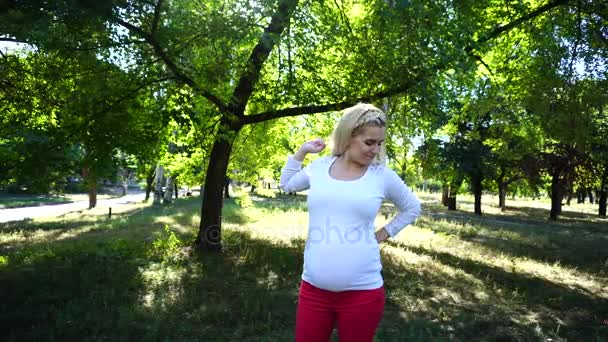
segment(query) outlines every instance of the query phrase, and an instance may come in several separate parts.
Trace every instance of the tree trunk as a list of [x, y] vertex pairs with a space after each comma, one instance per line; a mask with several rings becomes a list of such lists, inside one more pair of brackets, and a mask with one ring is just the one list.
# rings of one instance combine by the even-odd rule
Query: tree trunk
[[167, 175], [166, 179], [165, 192], [163, 198], [163, 203], [168, 204], [174, 203], [173, 202], [173, 193], [174, 187], [173, 182], [175, 178], [173, 177], [175, 176]]
[[152, 167], [146, 178], [146, 194], [144, 202], [146, 202], [149, 200], [151, 189], [152, 191], [152, 185], [154, 181], [156, 168], [154, 167]]
[[87, 192], [89, 200], [89, 209], [96, 207], [97, 201], [97, 179], [95, 171], [89, 166], [88, 167], [86, 162], [83, 168], [82, 173], [87, 188]]
[[95, 208], [97, 203], [97, 179], [95, 173], [89, 171], [87, 178], [88, 197], [89, 199], [89, 209]]
[[507, 211], [507, 191], [506, 186], [503, 186], [501, 190], [500, 188], [498, 191], [498, 206], [500, 207], [500, 211], [504, 212]]
[[555, 220], [557, 219], [559, 214], [561, 214], [561, 203], [563, 196], [560, 182], [559, 177], [559, 173], [555, 173], [552, 175], [551, 192], [551, 204], [550, 219]]
[[449, 190], [448, 186], [444, 184], [442, 190], [442, 205], [444, 206], [448, 206]]
[[592, 189], [588, 189], [588, 194], [590, 203], [592, 204], [596, 203], [594, 201], [593, 191]]
[[598, 190], [598, 198], [599, 206], [598, 215], [601, 217], [606, 217], [607, 202], [608, 188], [608, 162], [604, 166], [604, 171], [602, 174], [600, 187]]
[[502, 212], [505, 212], [506, 210], [506, 190], [507, 186], [503, 183], [501, 182], [500, 181], [498, 185], [499, 191], [499, 208], [500, 206]]
[[177, 199], [179, 195], [178, 194], [178, 188], [179, 190], [177, 179], [174, 178], [174, 187], [175, 199]]
[[584, 203], [584, 199], [585, 197], [581, 190], [579, 189], [578, 188], [576, 193], [577, 195], [577, 204], [579, 204]]
[[482, 214], [481, 208], [482, 186], [482, 177], [474, 177], [474, 179], [472, 179], [474, 196], [475, 201], [474, 202], [474, 213], [479, 216], [483, 215]]
[[607, 197], [608, 191], [604, 189], [605, 190], [600, 190], [598, 195], [599, 199], [598, 201], [599, 203], [599, 209], [598, 213], [600, 217], [606, 217], [607, 201]]
[[222, 197], [225, 179], [230, 155], [232, 151], [232, 144], [240, 128], [236, 129], [232, 129], [226, 134], [220, 134], [216, 139], [212, 148], [206, 174], [205, 183], [205, 190], [202, 197], [201, 218], [198, 235], [195, 244], [199, 249], [207, 251], [222, 251], [221, 238], [221, 218], [223, 203]]
[[253, 183], [251, 186], [250, 193], [254, 193], [256, 188], [256, 187]]
[[448, 210], [456, 210], [456, 195], [454, 195], [447, 198], [447, 204]]
[[156, 171], [156, 185], [154, 195], [153, 204], [158, 205], [162, 204], [162, 182], [164, 171], [163, 167], [159, 164], [157, 164]]
[[88, 190], [89, 202], [89, 209], [95, 208], [97, 203], [97, 189], [96, 182], [97, 181], [93, 180], [87, 185], [89, 186]]

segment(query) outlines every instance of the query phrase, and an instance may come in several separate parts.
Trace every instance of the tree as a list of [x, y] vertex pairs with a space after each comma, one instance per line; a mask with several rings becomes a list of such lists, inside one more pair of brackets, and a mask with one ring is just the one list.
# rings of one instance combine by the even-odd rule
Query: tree
[[[23, 162], [7, 166], [21, 178], [15, 180], [21, 184], [25, 178], [36, 182], [35, 190], [46, 192], [56, 179], [72, 175], [76, 168], [80, 168], [88, 186], [90, 208], [96, 205], [97, 182], [100, 177], [109, 175], [114, 172], [117, 150], [132, 153], [146, 150], [145, 145], [153, 141], [156, 134], [159, 112], [145, 110], [146, 94], [140, 92], [144, 87], [131, 81], [130, 75], [114, 65], [105, 63], [89, 53], [74, 58], [55, 52], [30, 52], [24, 57], [9, 57], [21, 60], [20, 66], [9, 68], [12, 72], [19, 70], [24, 77], [13, 80], [13, 89], [7, 89], [4, 95], [9, 99], [1, 129], [7, 132], [6, 138], [23, 135], [26, 139], [18, 139], [23, 147], [19, 159]], [[36, 167], [28, 167], [27, 163], [33, 163]], [[43, 157], [33, 153], [45, 153]], [[80, 167], [75, 167], [76, 163], [81, 163]], [[26, 170], [36, 171], [29, 174]]]
[[0, 92], [0, 137], [0, 155], [2, 162], [0, 184], [10, 184], [34, 193], [45, 193], [52, 190], [62, 191], [60, 184], [65, 184], [66, 176], [74, 176], [80, 157], [78, 150], [75, 146], [65, 143], [63, 133], [56, 122], [58, 98], [69, 82], [59, 77], [55, 72], [55, 65], [61, 63], [51, 55], [40, 59], [29, 56], [24, 56], [17, 54], [3, 54], [0, 65], [0, 72], [3, 76]]
[[[295, 12], [296, 2], [285, 0], [278, 3], [264, 32], [254, 45], [240, 76], [229, 78], [237, 85], [225, 101], [187, 75], [183, 68], [174, 63], [155, 35], [158, 25], [162, 2], [158, 2], [149, 29], [135, 26], [120, 17], [116, 21], [145, 40], [179, 80], [189, 85], [216, 106], [221, 113], [220, 127], [210, 155], [210, 161], [206, 176], [206, 190], [203, 200], [201, 224], [197, 244], [206, 249], [220, 250], [221, 233], [220, 224], [222, 186], [234, 140], [244, 126], [286, 116], [316, 113], [345, 108], [363, 100], [368, 101], [406, 92], [423, 79], [450, 65], [451, 59], [462, 60], [454, 55], [463, 50], [470, 53], [479, 45], [511, 29], [525, 20], [535, 17], [563, 3], [557, 2], [544, 6], [494, 31], [460, 50], [458, 49], [439, 51], [432, 49], [448, 47], [446, 37], [437, 34], [437, 45], [430, 44], [431, 48], [415, 51], [423, 54], [440, 55], [443, 60], [429, 58], [432, 62], [421, 67], [419, 72], [407, 72], [404, 80], [390, 77], [400, 70], [406, 70], [400, 62], [388, 61], [384, 64], [390, 54], [370, 54], [374, 47], [381, 51], [389, 46], [409, 52], [407, 44], [402, 46], [384, 37], [394, 38], [389, 33], [399, 34], [398, 30], [374, 31], [381, 34], [372, 33], [373, 39], [362, 39], [355, 42], [371, 42], [371, 45], [355, 44], [356, 48], [367, 53], [355, 54], [340, 61], [346, 72], [330, 74], [337, 59], [328, 61], [327, 56], [343, 55], [335, 48], [353, 42], [352, 38], [359, 34], [365, 36], [369, 31], [355, 31], [366, 26], [357, 24], [365, 24], [373, 16], [365, 16], [356, 22], [348, 20], [343, 8], [339, 6], [319, 9], [312, 4], [305, 3], [303, 7], [309, 12]], [[268, 59], [273, 48], [278, 45], [281, 35], [287, 27], [293, 33], [302, 33], [307, 21], [313, 22], [314, 16], [303, 16], [312, 13], [337, 25], [346, 35], [325, 35], [319, 30], [313, 29], [320, 41], [299, 46], [298, 53], [305, 53], [312, 58], [300, 59], [302, 77], [296, 78], [295, 84], [301, 87], [283, 87], [280, 92], [288, 91], [283, 98], [290, 99], [295, 106], [280, 110], [272, 110], [253, 115], [244, 115], [249, 102], [268, 106], [268, 100], [276, 97], [268, 95], [270, 91], [261, 91], [252, 96], [256, 85], [268, 85], [268, 76], [277, 75], [271, 72], [262, 74], [263, 68]], [[346, 93], [338, 93], [332, 88], [331, 75], [340, 80], [349, 80], [352, 88], [345, 88]], [[391, 27], [389, 18], [396, 14], [391, 6], [383, 5], [373, 9], [377, 11], [387, 11], [387, 20], [375, 21], [383, 28]], [[378, 77], [369, 77], [365, 70], [376, 70], [380, 64], [383, 71]], [[274, 84], [280, 86], [287, 82], [294, 83], [293, 72]], [[313, 79], [318, 88], [312, 92], [305, 82]], [[346, 68], [352, 59], [359, 68]], [[299, 20], [290, 25], [290, 19], [295, 13]], [[361, 70], [360, 65], [370, 65], [375, 67]], [[381, 89], [375, 90], [373, 84], [382, 84]], [[325, 105], [306, 105], [310, 103], [330, 103]], [[405, 61], [412, 56], [404, 52]], [[448, 26], [458, 22], [444, 21]], [[323, 55], [319, 54], [318, 47], [322, 47]], [[305, 41], [308, 37], [295, 36]], [[342, 22], [335, 22], [336, 18], [342, 18]], [[293, 41], [288, 34], [287, 43]], [[277, 55], [273, 61], [281, 62]], [[351, 100], [334, 101], [338, 98]], [[443, 27], [444, 32], [453, 32]], [[275, 87], [260, 87], [265, 90]], [[425, 12], [427, 21], [430, 13]], [[290, 61], [288, 48], [288, 66]], [[289, 91], [295, 88], [296, 92]]]
[[551, 206], [550, 219], [556, 219], [561, 212], [562, 199], [576, 176], [575, 172], [578, 166], [585, 161], [590, 145], [589, 135], [593, 126], [592, 117], [594, 97], [591, 85], [605, 78], [601, 70], [606, 67], [607, 49], [600, 47], [606, 42], [601, 27], [606, 18], [598, 2], [579, 1], [571, 6], [568, 11], [560, 12], [553, 18], [541, 18], [535, 24], [536, 30], [530, 30], [531, 40], [523, 44], [532, 58], [520, 61], [522, 73], [528, 77], [520, 83], [527, 89], [523, 106], [535, 116], [539, 118], [545, 140], [543, 156], [543, 162], [546, 173], [551, 177]]
[[421, 166], [422, 174], [425, 179], [437, 179], [441, 182], [443, 189], [442, 204], [448, 207], [448, 210], [456, 210], [456, 202], [457, 196], [461, 191], [465, 176], [459, 163], [465, 158], [459, 154], [464, 151], [457, 145], [452, 142], [435, 139], [428, 139], [418, 148], [415, 154], [415, 158]]
[[601, 217], [606, 217], [608, 193], [608, 141], [605, 136], [608, 136], [608, 110], [607, 106], [608, 100], [606, 97], [606, 83], [605, 81], [593, 87], [597, 93], [592, 99], [592, 107], [595, 107], [592, 111], [593, 129], [590, 135], [592, 141], [590, 149], [589, 158], [591, 174], [595, 176], [596, 181], [598, 185], [598, 215]]
[[113, 65], [92, 58], [74, 60], [73, 64], [81, 70], [88, 70], [88, 73], [81, 72], [73, 78], [73, 87], [68, 95], [64, 96], [64, 103], [61, 116], [58, 120], [63, 130], [70, 135], [70, 139], [75, 143], [79, 143], [84, 152], [83, 171], [89, 191], [89, 208], [96, 207], [97, 182], [100, 178], [109, 174], [115, 163], [114, 157], [118, 150], [134, 154], [145, 149], [143, 145], [154, 144], [157, 139], [158, 123], [164, 121], [158, 117], [163, 113], [147, 110], [146, 96], [152, 95], [139, 92], [145, 88], [133, 82], [132, 76]]
[[[205, 192], [201, 211], [202, 217], [197, 243], [202, 249], [221, 250], [221, 228], [222, 188], [235, 139], [245, 126], [284, 117], [340, 110], [361, 101], [373, 101], [406, 93], [442, 70], [466, 68], [472, 60], [479, 60], [478, 50], [492, 40], [529, 21], [569, 2], [557, 0], [536, 8], [529, 8], [522, 4], [504, 9], [513, 20], [505, 25], [500, 14], [489, 15], [484, 8], [441, 2], [379, 2], [355, 4], [288, 0], [249, 2], [236, 2], [229, 6], [213, 1], [203, 4], [182, 1], [166, 2], [160, 0], [153, 4], [146, 1], [123, 1], [101, 5], [86, 4], [78, 9], [88, 14], [97, 13], [94, 23], [111, 23], [99, 26], [98, 32], [114, 32], [95, 42], [123, 46], [124, 42], [144, 40], [130, 55], [144, 65], [158, 60], [164, 65], [154, 71], [167, 71], [176, 82], [187, 85], [216, 111], [219, 123], [215, 133], [205, 177]], [[42, 21], [55, 17], [73, 19], [62, 0], [51, 5], [32, 0], [35, 13], [40, 8]], [[121, 35], [115, 25], [127, 28], [129, 35]], [[14, 36], [28, 36], [23, 30], [15, 30]]]
[[499, 199], [498, 205], [504, 213], [506, 209], [506, 197], [511, 185], [520, 180], [527, 180], [534, 184], [539, 173], [539, 164], [537, 160], [541, 149], [542, 136], [537, 119], [529, 115], [519, 103], [510, 98], [512, 93], [506, 90], [496, 97], [495, 102], [496, 107], [493, 111], [491, 124], [484, 144], [489, 147], [491, 156], [491, 167], [487, 175], [495, 184]]

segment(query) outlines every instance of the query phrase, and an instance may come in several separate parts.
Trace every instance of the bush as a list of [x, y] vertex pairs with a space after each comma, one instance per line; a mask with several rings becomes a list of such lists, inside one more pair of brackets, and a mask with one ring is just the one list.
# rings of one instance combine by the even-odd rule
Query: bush
[[236, 197], [236, 202], [239, 207], [244, 208], [248, 208], [252, 206], [253, 204], [251, 198], [248, 193], [243, 193], [242, 195], [237, 198]]
[[172, 232], [167, 224], [163, 230], [160, 236], [152, 242], [152, 247], [150, 252], [150, 256], [154, 259], [156, 259], [162, 262], [176, 262], [179, 258], [181, 249], [183, 245], [182, 241], [179, 239], [173, 231]]

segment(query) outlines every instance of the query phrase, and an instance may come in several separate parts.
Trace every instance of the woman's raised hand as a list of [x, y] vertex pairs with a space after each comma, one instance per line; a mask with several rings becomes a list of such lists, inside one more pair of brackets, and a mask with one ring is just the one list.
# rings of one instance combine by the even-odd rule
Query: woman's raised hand
[[324, 150], [326, 146], [326, 145], [323, 139], [319, 138], [316, 139], [311, 141], [309, 141], [304, 143], [297, 152], [294, 156], [296, 160], [301, 161], [305, 160], [304, 159], [306, 154], [311, 153], [318, 153]]
[[316, 139], [308, 142], [307, 142], [302, 145], [300, 149], [307, 153], [319, 153], [325, 149], [326, 145], [323, 139], [319, 138]]

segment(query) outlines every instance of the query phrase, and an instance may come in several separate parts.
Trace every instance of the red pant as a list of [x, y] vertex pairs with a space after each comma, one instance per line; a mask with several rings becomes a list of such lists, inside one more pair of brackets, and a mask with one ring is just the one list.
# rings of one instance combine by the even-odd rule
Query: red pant
[[337, 322], [338, 333], [340, 342], [368, 342], [373, 341], [375, 331], [382, 317], [385, 300], [385, 294], [384, 287], [371, 290], [358, 290], [335, 292], [320, 289], [303, 280], [300, 289], [296, 318], [296, 342], [324, 342], [329, 340], [332, 331]]

